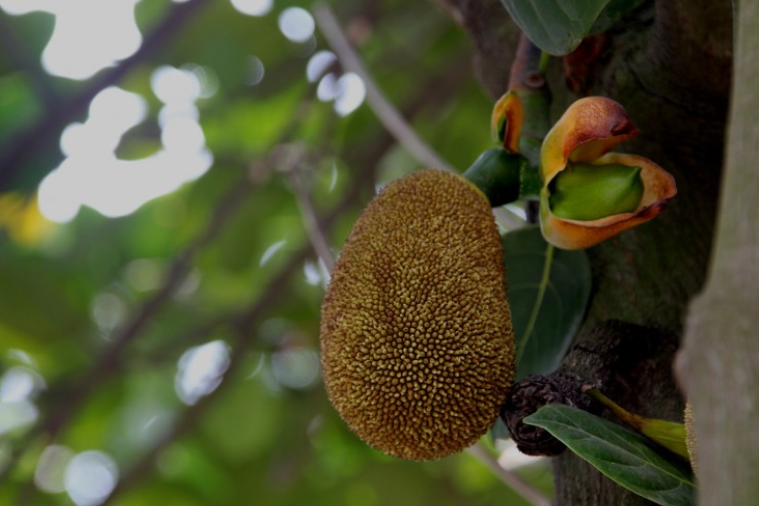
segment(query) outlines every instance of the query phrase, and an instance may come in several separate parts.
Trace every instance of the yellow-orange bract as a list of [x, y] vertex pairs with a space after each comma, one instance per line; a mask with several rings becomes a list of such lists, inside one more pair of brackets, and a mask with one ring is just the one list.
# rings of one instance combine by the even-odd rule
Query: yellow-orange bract
[[[540, 169], [544, 184], [540, 194], [541, 229], [546, 240], [557, 247], [570, 250], [589, 248], [623, 231], [651, 220], [661, 213], [669, 200], [676, 196], [677, 190], [674, 177], [650, 159], [630, 154], [608, 152], [623, 142], [638, 134], [623, 106], [609, 98], [594, 96], [580, 99], [572, 104], [547, 134], [541, 148]], [[643, 196], [634, 212], [614, 214], [598, 219], [585, 221], [562, 218], [553, 214], [550, 204], [550, 183], [559, 173], [567, 169], [570, 161], [600, 166], [612, 164], [640, 167], [643, 186]]]
[[338, 259], [322, 308], [321, 339], [324, 382], [330, 400], [352, 430], [367, 443], [388, 454], [404, 459], [425, 460], [440, 458], [474, 444], [494, 424], [514, 377], [514, 340], [507, 300], [500, 238], [487, 199], [464, 178], [437, 170], [422, 170], [390, 183], [369, 205], [357, 221]]

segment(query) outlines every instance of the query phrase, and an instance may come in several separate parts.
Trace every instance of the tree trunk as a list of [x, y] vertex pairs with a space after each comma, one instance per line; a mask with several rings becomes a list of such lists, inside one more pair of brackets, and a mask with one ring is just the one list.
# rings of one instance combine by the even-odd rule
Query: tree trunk
[[759, 180], [756, 176], [756, 161], [759, 156], [759, 126], [756, 120], [759, 103], [756, 87], [759, 70], [756, 63], [759, 52], [759, 39], [754, 32], [759, 24], [759, 8], [756, 3], [741, 3], [737, 26], [735, 71], [728, 146], [714, 254], [706, 290], [690, 306], [686, 337], [677, 366], [693, 405], [698, 446], [698, 464], [700, 483], [700, 505], [705, 506], [743, 505], [756, 504], [759, 497], [759, 434], [755, 423], [759, 416], [759, 357], [756, 330], [759, 325], [759, 267], [759, 231], [756, 208], [759, 197]]
[[[630, 411], [646, 416], [681, 421], [684, 401], [674, 379], [671, 367], [683, 333], [684, 316], [689, 302], [703, 287], [709, 263], [721, 173], [732, 63], [732, 4], [725, 0], [708, 3], [681, 0], [645, 3], [613, 28], [583, 85], [595, 95], [610, 96], [624, 105], [641, 133], [635, 140], [623, 144], [619, 150], [647, 156], [675, 175], [679, 192], [662, 215], [651, 222], [624, 233], [588, 251], [592, 263], [594, 283], [593, 299], [583, 328], [562, 368], [599, 385], [606, 394]], [[516, 29], [498, 0], [441, 0], [472, 36], [476, 53], [475, 64], [484, 86], [494, 98], [505, 91], [508, 68], [514, 55]], [[557, 506], [645, 505], [651, 503], [617, 486], [570, 452], [554, 459]], [[554, 58], [548, 73], [556, 118], [577, 97], [568, 90], [560, 61]]]

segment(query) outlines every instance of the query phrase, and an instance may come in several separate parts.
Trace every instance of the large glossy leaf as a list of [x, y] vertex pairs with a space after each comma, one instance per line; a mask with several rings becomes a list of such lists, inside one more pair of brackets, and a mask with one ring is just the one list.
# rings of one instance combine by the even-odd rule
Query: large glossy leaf
[[501, 0], [509, 12], [512, 18], [522, 29], [534, 44], [544, 51], [557, 56], [567, 54], [576, 48], [585, 36], [589, 34], [596, 20], [610, 0]]
[[518, 359], [518, 379], [530, 374], [546, 374], [555, 371], [566, 352], [583, 318], [590, 293], [591, 281], [590, 266], [584, 251], [569, 251], [550, 248], [543, 238], [538, 226], [508, 232], [502, 237], [509, 299], [512, 313], [512, 319], [517, 341]]
[[690, 459], [686, 441], [686, 429], [684, 424], [658, 419], [646, 418], [629, 412], [604, 395], [598, 389], [590, 389], [587, 393], [607, 407], [616, 415], [627, 424], [658, 444], [677, 454], [686, 459]]
[[523, 421], [529, 424], [544, 428], [576, 454], [587, 461], [604, 474], [622, 486], [662, 506], [692, 506], [696, 498], [693, 477], [687, 463], [674, 457], [665, 456], [645, 437], [584, 411], [562, 405], [554, 404], [545, 406]]

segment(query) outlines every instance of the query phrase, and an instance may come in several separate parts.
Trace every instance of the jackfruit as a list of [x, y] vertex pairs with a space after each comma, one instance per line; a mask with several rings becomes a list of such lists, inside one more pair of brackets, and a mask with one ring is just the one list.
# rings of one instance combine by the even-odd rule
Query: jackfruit
[[515, 374], [514, 338], [507, 299], [500, 237], [487, 199], [475, 186], [461, 176], [435, 170], [421, 170], [388, 184], [370, 203], [355, 224], [336, 263], [321, 311], [321, 357], [325, 388], [334, 407], [358, 437], [380, 451], [399, 458], [415, 460], [437, 459], [471, 446], [493, 425], [507, 396]]

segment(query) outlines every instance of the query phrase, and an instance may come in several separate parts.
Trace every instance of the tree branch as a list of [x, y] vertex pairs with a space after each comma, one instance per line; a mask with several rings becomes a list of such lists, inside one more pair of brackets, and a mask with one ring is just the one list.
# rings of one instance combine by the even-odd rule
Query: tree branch
[[328, 271], [332, 271], [334, 264], [334, 260], [327, 238], [326, 233], [318, 219], [309, 190], [306, 186], [302, 172], [304, 167], [296, 167], [291, 173], [291, 177], [302, 218], [314, 251]]
[[319, 29], [337, 55], [344, 68], [358, 75], [363, 81], [366, 88], [366, 99], [370, 106], [384, 126], [414, 158], [427, 167], [453, 171], [455, 170], [427, 145], [408, 124], [392, 103], [386, 98], [353, 49], [327, 4], [320, 2], [314, 6], [314, 15]]
[[12, 65], [19, 69], [23, 69], [29, 77], [36, 94], [42, 103], [46, 113], [50, 113], [60, 102], [60, 97], [51, 84], [50, 78], [42, 69], [38, 60], [34, 60], [25, 44], [18, 38], [13, 24], [8, 21], [8, 15], [0, 10], [0, 44], [5, 50]]
[[[241, 312], [232, 322], [237, 332], [237, 340], [231, 353], [230, 365], [224, 375], [229, 378], [241, 363], [245, 353], [256, 341], [250, 336], [259, 322], [265, 316], [266, 312], [284, 297], [289, 292], [289, 283], [294, 273], [299, 272], [304, 261], [311, 255], [312, 247], [310, 243], [303, 246], [290, 258], [285, 266], [268, 282], [266, 287], [261, 291], [262, 295], [253, 303], [249, 305], [250, 309]], [[187, 408], [170, 433], [156, 443], [128, 470], [123, 474], [117, 486], [100, 506], [106, 506], [147, 475], [151, 470], [158, 455], [172, 442], [193, 428], [200, 415], [210, 408], [213, 402], [231, 381], [227, 380], [222, 382], [214, 392], [202, 398], [194, 405]], [[329, 232], [334, 225], [344, 214], [346, 209], [354, 205], [361, 195], [364, 178], [375, 171], [374, 164], [366, 164], [362, 171], [358, 173], [340, 201], [320, 220], [325, 234]]]
[[[320, 2], [314, 6], [314, 15], [319, 28], [337, 55], [339, 60], [346, 69], [356, 74], [363, 80], [366, 87], [367, 101], [375, 114], [388, 132], [408, 151], [415, 160], [425, 167], [439, 169], [454, 173], [459, 173], [424, 141], [417, 134], [395, 107], [384, 95], [350, 44], [342, 29], [327, 4]], [[518, 228], [525, 224], [503, 209], [497, 208], [492, 211], [501, 224], [508, 229]]]
[[677, 368], [693, 407], [698, 453], [699, 505], [715, 506], [753, 504], [759, 496], [759, 432], [756, 428], [759, 412], [759, 358], [756, 333], [759, 326], [759, 293], [759, 228], [756, 223], [759, 188], [755, 167], [759, 154], [759, 126], [754, 115], [759, 108], [759, 97], [754, 89], [759, 73], [756, 62], [759, 57], [759, 39], [756, 35], [756, 27], [759, 22], [759, 5], [742, 1], [737, 21], [736, 52], [728, 141], [716, 234], [710, 271], [705, 291], [691, 303], [687, 320], [686, 334]]
[[[254, 327], [270, 309], [286, 295], [289, 281], [294, 273], [299, 272], [304, 261], [311, 255], [311, 245], [303, 245], [289, 260], [286, 266], [273, 278], [269, 282], [256, 302], [250, 306], [249, 310], [242, 313], [233, 321], [236, 332], [237, 339], [230, 354], [229, 366], [223, 376], [230, 378], [244, 361], [245, 353], [255, 341], [251, 336]], [[146, 476], [152, 469], [156, 459], [167, 446], [193, 428], [203, 413], [211, 407], [213, 403], [231, 382], [228, 378], [221, 382], [218, 388], [210, 394], [203, 397], [183, 412], [172, 429], [141, 456], [121, 477], [117, 485], [108, 497], [100, 505], [104, 506], [110, 504], [117, 498]]]
[[197, 239], [181, 252], [171, 265], [160, 289], [142, 305], [128, 324], [121, 330], [93, 364], [67, 392], [60, 403], [56, 406], [25, 435], [24, 442], [18, 445], [9, 463], [0, 473], [0, 482], [11, 472], [23, 452], [33, 440], [42, 435], [52, 440], [63, 430], [93, 391], [120, 369], [120, 361], [127, 346], [136, 339], [177, 290], [185, 279], [190, 270], [194, 256], [220, 233], [246, 199], [252, 187], [248, 184], [235, 184], [227, 194], [220, 200], [220, 204], [204, 230]]
[[87, 108], [92, 100], [100, 91], [119, 82], [133, 69], [144, 62], [160, 48], [164, 47], [204, 5], [209, 4], [212, 0], [190, 0], [183, 3], [174, 3], [164, 17], [144, 39], [142, 45], [135, 54], [124, 60], [116, 67], [102, 74], [74, 96], [58, 101], [51, 113], [42, 115], [32, 125], [9, 138], [0, 148], [0, 192], [10, 186], [20, 170], [27, 166], [30, 161], [40, 153], [49, 153], [56, 150], [57, 137], [65, 126], [79, 117]]
[[551, 506], [551, 501], [517, 475], [502, 467], [495, 458], [490, 455], [482, 446], [476, 444], [465, 450], [468, 454], [488, 467], [501, 481], [531, 504], [535, 506]]

